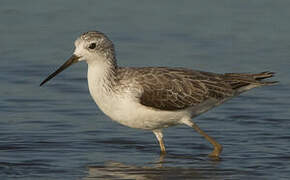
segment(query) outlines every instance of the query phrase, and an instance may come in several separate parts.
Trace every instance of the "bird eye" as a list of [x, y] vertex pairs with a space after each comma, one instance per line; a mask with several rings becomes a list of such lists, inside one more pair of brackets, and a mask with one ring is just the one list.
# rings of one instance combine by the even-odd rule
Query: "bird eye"
[[90, 49], [94, 49], [96, 47], [96, 43], [91, 43], [89, 47]]

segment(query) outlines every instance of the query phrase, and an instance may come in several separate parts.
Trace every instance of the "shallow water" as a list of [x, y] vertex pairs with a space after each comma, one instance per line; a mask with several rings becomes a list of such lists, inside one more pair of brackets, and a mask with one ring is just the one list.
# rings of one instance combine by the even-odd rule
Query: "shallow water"
[[[176, 2], [160, 1], [133, 2], [129, 1], [108, 1], [101, 3], [94, 1], [27, 1], [0, 1], [1, 64], [0, 89], [0, 179], [159, 179], [246, 179], [287, 179], [290, 175], [290, 131], [290, 94], [289, 72], [290, 62], [290, 14], [288, 1], [221, 1], [217, 2], [207, 1], [180, 1]], [[201, 128], [217, 139], [225, 148], [219, 161], [206, 157], [213, 147], [188, 127], [182, 126], [166, 129], [165, 134], [168, 156], [159, 157], [159, 148], [153, 133], [127, 128], [113, 122], [98, 109], [89, 95], [86, 79], [86, 64], [82, 63], [73, 66], [43, 87], [39, 88], [39, 83], [69, 57], [73, 50], [73, 42], [78, 35], [89, 30], [99, 30], [107, 33], [114, 42], [117, 50], [119, 64], [129, 66], [179, 66], [215, 72], [257, 72], [269, 70], [279, 73], [275, 79], [280, 81], [279, 85], [261, 88], [248, 92], [209, 112], [195, 119]]]

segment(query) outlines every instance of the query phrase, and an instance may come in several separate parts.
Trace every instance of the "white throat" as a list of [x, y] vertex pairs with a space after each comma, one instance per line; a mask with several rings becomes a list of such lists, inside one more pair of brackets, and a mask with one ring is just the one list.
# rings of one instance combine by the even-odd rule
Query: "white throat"
[[107, 62], [111, 60], [104, 59], [106, 58], [98, 57], [101, 59], [93, 60], [89, 60], [87, 61], [88, 65], [88, 75], [87, 73], [89, 87], [90, 89], [95, 88], [106, 88], [102, 90], [106, 90], [111, 91], [115, 83], [115, 67], [109, 62]]
[[115, 93], [113, 91], [114, 86], [116, 83], [115, 71], [115, 67], [111, 65], [112, 64], [107, 61], [111, 61], [110, 60], [103, 58], [101, 59], [95, 59], [91, 61], [87, 61], [88, 65], [88, 74], [87, 72], [88, 84], [90, 93], [94, 100], [101, 110], [107, 114], [106, 112], [109, 111], [111, 105], [114, 98]]

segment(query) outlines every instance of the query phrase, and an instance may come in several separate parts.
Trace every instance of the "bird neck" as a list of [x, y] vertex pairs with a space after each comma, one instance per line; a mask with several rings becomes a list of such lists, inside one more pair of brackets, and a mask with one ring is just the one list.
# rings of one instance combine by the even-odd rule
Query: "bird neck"
[[98, 60], [91, 61], [87, 61], [88, 65], [88, 79], [89, 89], [94, 91], [98, 91], [101, 93], [108, 93], [112, 91], [117, 82], [117, 75], [116, 77], [117, 71], [117, 66], [116, 61], [114, 56], [108, 57], [102, 56], [97, 59]]

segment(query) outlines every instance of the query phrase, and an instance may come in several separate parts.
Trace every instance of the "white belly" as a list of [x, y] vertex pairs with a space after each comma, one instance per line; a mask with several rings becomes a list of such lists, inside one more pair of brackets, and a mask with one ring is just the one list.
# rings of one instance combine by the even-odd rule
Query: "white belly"
[[113, 120], [119, 123], [129, 127], [134, 128], [145, 129], [150, 130], [163, 128], [178, 124], [179, 124], [181, 119], [185, 116], [190, 116], [186, 111], [176, 111], [174, 112], [157, 110], [144, 106], [128, 97], [123, 97], [115, 95], [117, 96], [104, 97], [106, 96], [95, 97], [93, 96], [94, 100], [102, 111]]
[[146, 129], [149, 130], [164, 128], [173, 125], [179, 124], [180, 120], [185, 116], [191, 116], [185, 111], [176, 111], [172, 112], [168, 111], [162, 111], [147, 107], [140, 104], [135, 97], [138, 93], [134, 92], [134, 89], [123, 89], [122, 92], [115, 92], [111, 90], [108, 86], [108, 79], [104, 78], [106, 73], [106, 72], [102, 66], [95, 66], [89, 65], [88, 76], [88, 81], [90, 93], [96, 103], [103, 112], [113, 120], [119, 123], [132, 128]]

